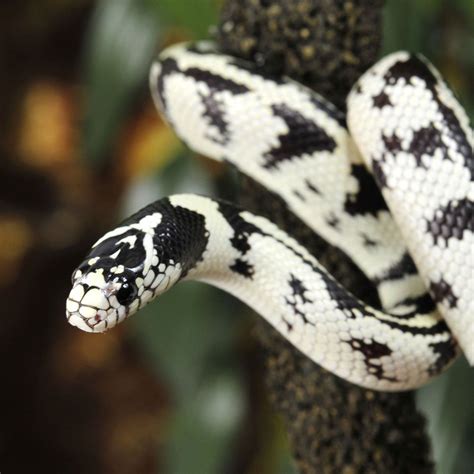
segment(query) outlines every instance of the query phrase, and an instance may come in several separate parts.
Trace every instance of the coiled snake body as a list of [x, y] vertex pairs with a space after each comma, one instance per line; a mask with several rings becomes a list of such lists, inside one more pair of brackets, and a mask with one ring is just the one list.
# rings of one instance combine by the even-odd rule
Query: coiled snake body
[[181, 280], [197, 279], [222, 288], [251, 306], [308, 357], [339, 376], [363, 386], [380, 390], [402, 390], [418, 387], [445, 369], [458, 353], [457, 340], [470, 362], [474, 363], [474, 309], [472, 299], [474, 225], [472, 213], [474, 199], [472, 133], [466, 115], [435, 70], [422, 59], [403, 52], [387, 56], [362, 76], [348, 97], [347, 131], [344, 115], [321, 96], [286, 78], [265, 76], [250, 63], [218, 53], [211, 43], [177, 45], [165, 51], [151, 69], [150, 82], [154, 102], [179, 136], [194, 149], [216, 160], [225, 160], [281, 197], [288, 208], [330, 244], [341, 249], [376, 286], [383, 309], [372, 308], [354, 297], [333, 278], [304, 247], [268, 220], [224, 202], [194, 195], [176, 195], [152, 203], [103, 236], [73, 274], [73, 286], [67, 302], [68, 322], [90, 332], [101, 332], [117, 324]]

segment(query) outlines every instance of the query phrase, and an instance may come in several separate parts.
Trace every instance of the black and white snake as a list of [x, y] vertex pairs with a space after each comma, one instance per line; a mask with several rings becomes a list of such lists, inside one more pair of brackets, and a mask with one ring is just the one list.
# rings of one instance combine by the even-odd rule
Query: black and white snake
[[308, 357], [339, 376], [360, 385], [379, 390], [403, 390], [420, 386], [445, 369], [458, 354], [458, 342], [471, 364], [474, 360], [473, 246], [474, 240], [473, 136], [465, 113], [432, 66], [421, 58], [401, 51], [383, 59], [362, 76], [348, 97], [347, 132], [346, 117], [322, 97], [286, 77], [267, 77], [247, 62], [218, 53], [210, 42], [174, 46], [163, 52], [151, 69], [150, 82], [155, 104], [180, 137], [195, 150], [217, 160], [225, 160], [282, 198], [290, 210], [328, 242], [343, 251], [376, 286], [383, 309], [372, 308], [353, 296], [334, 279], [305, 248], [271, 222], [228, 203], [195, 195], [175, 195], [150, 204], [99, 239], [73, 275], [73, 286], [67, 302], [68, 322], [88, 332], [101, 332], [116, 325], [181, 280], [200, 280], [224, 289], [252, 307]]

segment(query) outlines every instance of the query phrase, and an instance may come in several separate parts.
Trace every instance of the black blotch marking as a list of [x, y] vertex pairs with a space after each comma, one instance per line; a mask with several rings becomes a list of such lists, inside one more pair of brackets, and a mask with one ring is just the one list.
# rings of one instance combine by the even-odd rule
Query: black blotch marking
[[310, 181], [307, 179], [306, 178], [305, 183], [307, 187], [307, 188], [315, 194], [322, 195], [321, 191]]
[[335, 215], [331, 213], [329, 216], [325, 217], [325, 220], [328, 225], [336, 230], [339, 230], [340, 219]]
[[[408, 333], [412, 335], [421, 335], [425, 336], [432, 335], [437, 335], [443, 333], [448, 333], [449, 329], [446, 324], [444, 320], [440, 321], [432, 326], [428, 327], [409, 326], [405, 324], [401, 324], [397, 322], [384, 320], [383, 323], [395, 329], [400, 329], [404, 333]], [[400, 318], [400, 316], [395, 314], [394, 317]]]
[[398, 152], [403, 150], [401, 142], [401, 139], [395, 134], [394, 134], [390, 136], [384, 135], [382, 135], [382, 139], [386, 148], [392, 153], [394, 154]]
[[297, 306], [312, 302], [312, 300], [308, 298], [306, 294], [308, 290], [300, 279], [299, 279], [292, 274], [290, 274], [290, 278], [288, 282], [292, 292], [290, 296], [285, 298], [286, 303], [291, 307], [295, 315], [301, 318], [304, 323], [314, 326], [314, 323], [312, 323], [307, 319], [306, 314]]
[[389, 96], [383, 91], [377, 95], [372, 97], [374, 107], [381, 109], [386, 106], [391, 106], [393, 105], [390, 100]]
[[436, 360], [428, 369], [428, 373], [433, 376], [441, 373], [446, 366], [451, 363], [457, 355], [459, 349], [453, 338], [450, 338], [446, 341], [434, 343], [430, 343], [429, 346], [433, 349], [434, 353], [438, 356]]
[[[443, 103], [440, 98], [436, 86], [438, 83], [438, 79], [427, 64], [419, 56], [411, 55], [407, 60], [401, 61], [397, 61], [385, 74], [384, 79], [390, 84], [395, 84], [400, 78], [404, 79], [407, 83], [411, 83], [414, 77], [420, 77], [425, 83], [426, 87], [432, 94], [433, 99], [438, 106], [443, 118], [443, 124], [446, 128], [447, 133], [456, 144], [457, 150], [464, 158], [466, 165], [470, 172], [472, 180], [474, 177], [474, 160], [473, 151], [457, 117], [452, 109]], [[445, 158], [450, 159], [446, 151], [446, 145], [443, 149]]]
[[392, 354], [392, 350], [385, 344], [380, 343], [372, 339], [370, 342], [365, 342], [364, 340], [357, 338], [351, 338], [348, 342], [354, 350], [361, 352], [367, 359], [377, 359], [382, 357], [387, 356]]
[[254, 275], [255, 271], [254, 267], [246, 261], [239, 258], [237, 258], [234, 263], [230, 267], [231, 270], [236, 273], [239, 274], [244, 277], [250, 279], [252, 279], [253, 275]]
[[397, 306], [402, 306], [413, 307], [413, 310], [396, 315], [397, 319], [410, 319], [414, 317], [419, 314], [428, 314], [434, 311], [436, 307], [435, 303], [431, 297], [427, 292], [422, 295], [414, 298], [414, 297], [407, 298], [399, 303]]
[[388, 210], [387, 206], [375, 182], [374, 178], [363, 165], [353, 164], [351, 168], [351, 173], [358, 183], [358, 190], [354, 193], [347, 194], [344, 206], [345, 211], [352, 216], [370, 214], [376, 217], [378, 212]]
[[222, 102], [212, 94], [206, 95], [200, 93], [201, 100], [204, 107], [204, 111], [203, 115], [209, 119], [209, 122], [212, 126], [216, 127], [221, 137], [216, 137], [209, 134], [206, 135], [208, 139], [217, 143], [224, 145], [228, 143], [230, 138], [229, 129], [229, 125], [225, 118], [225, 113]]
[[[404, 151], [414, 156], [416, 164], [419, 167], [426, 168], [426, 164], [423, 163], [422, 159], [423, 155], [429, 157], [434, 155], [437, 150], [441, 150], [444, 158], [452, 161], [450, 157], [449, 158], [448, 148], [443, 141], [441, 131], [436, 127], [434, 123], [430, 123], [427, 127], [423, 127], [417, 130], [414, 130], [412, 139], [408, 145], [402, 146], [402, 141], [396, 134], [390, 135], [382, 135], [382, 139], [387, 150], [394, 155], [401, 151]], [[385, 156], [382, 156], [382, 161], [385, 160]]]
[[306, 202], [306, 200], [304, 196], [301, 192], [297, 190], [294, 190], [292, 191], [295, 196], [300, 200], [304, 202], [305, 200]]
[[[207, 247], [209, 235], [205, 225], [205, 217], [199, 213], [180, 206], [172, 205], [166, 197], [149, 205], [128, 218], [119, 225], [124, 226], [136, 223], [143, 217], [157, 212], [161, 214], [161, 222], [154, 228], [153, 243], [160, 264], [173, 265], [179, 262], [182, 268], [182, 277], [201, 260], [204, 252]], [[137, 242], [142, 241], [141, 232], [134, 229], [138, 236]], [[141, 265], [145, 262], [143, 258]]]
[[185, 75], [192, 78], [196, 81], [205, 83], [211, 91], [216, 92], [229, 91], [232, 95], [237, 95], [249, 92], [249, 88], [246, 86], [235, 81], [213, 73], [207, 70], [196, 67], [191, 67], [182, 71]]
[[323, 281], [329, 294], [339, 308], [350, 318], [355, 318], [357, 310], [359, 315], [364, 314], [370, 316], [375, 316], [366, 306], [353, 296], [344, 288], [337, 283], [330, 275], [321, 268], [313, 264], [292, 248], [287, 246], [285, 243], [266, 233], [256, 226], [244, 220], [240, 214], [241, 210], [232, 205], [219, 201], [219, 209], [222, 214], [234, 231], [234, 234], [230, 241], [233, 247], [243, 255], [251, 248], [248, 240], [251, 234], [255, 233], [272, 238], [288, 249], [304, 263], [311, 267], [315, 273], [319, 274]]
[[[274, 236], [266, 233], [255, 225], [244, 220], [240, 214], [242, 210], [233, 205], [226, 203], [222, 201], [218, 201], [220, 211], [234, 231], [234, 235], [230, 240], [231, 244], [244, 255], [250, 248], [248, 241], [251, 234], [256, 233], [272, 239], [285, 247], [320, 276], [331, 298], [339, 309], [349, 318], [354, 319], [358, 317], [373, 317], [389, 327], [414, 335], [430, 335], [443, 333], [448, 331], [445, 321], [441, 321], [430, 327], [410, 327], [405, 324], [394, 321], [380, 321], [373, 310], [356, 298], [336, 281], [336, 280], [321, 267], [308, 260], [296, 250], [292, 248]], [[400, 276], [406, 275], [412, 264], [415, 274], [416, 270], [410, 257], [406, 255], [399, 264], [394, 267], [391, 271], [396, 275], [401, 272]], [[399, 317], [395, 313], [393, 317]], [[386, 274], [390, 275], [390, 271]]]
[[[210, 92], [207, 96], [200, 93], [203, 105], [205, 109], [204, 115], [210, 119], [212, 125], [216, 126], [222, 135], [222, 139], [218, 143], [225, 144], [228, 140], [228, 125], [225, 120], [223, 110], [220, 103], [214, 96], [215, 93], [227, 91], [234, 95], [246, 93], [250, 90], [244, 85], [211, 72], [197, 67], [191, 67], [187, 69], [180, 69], [177, 62], [174, 58], [169, 57], [160, 61], [161, 70], [157, 80], [157, 88], [163, 111], [167, 111], [167, 105], [164, 91], [166, 79], [174, 73], [179, 73], [192, 78], [196, 81], [205, 83], [209, 88]], [[196, 54], [209, 54], [209, 51], [201, 51], [196, 45], [188, 47], [188, 50]], [[208, 139], [215, 140], [213, 136]]]
[[371, 239], [367, 234], [363, 233], [361, 233], [361, 235], [363, 239], [363, 243], [364, 247], [369, 248], [376, 248], [379, 244], [380, 243], [375, 240]]
[[429, 289], [435, 301], [440, 303], [445, 301], [449, 304], [450, 308], [455, 308], [457, 305], [458, 298], [455, 294], [450, 284], [443, 279], [439, 280], [441, 281], [435, 282], [431, 282]]
[[399, 279], [407, 275], [414, 275], [418, 273], [417, 269], [412, 259], [409, 254], [405, 252], [401, 259], [395, 265], [388, 269], [385, 273], [375, 280], [375, 284], [379, 284], [384, 281], [390, 280], [394, 280]]
[[166, 199], [159, 201], [158, 212], [162, 213], [162, 220], [155, 230], [154, 241], [154, 247], [157, 251], [157, 255], [160, 263], [173, 261], [181, 263], [182, 269], [181, 278], [185, 276], [189, 270], [202, 260], [204, 252], [207, 248], [209, 237], [209, 233], [205, 224], [205, 217], [199, 213], [180, 206], [174, 206]]
[[[240, 214], [241, 209], [219, 200], [219, 210], [222, 214], [233, 230], [234, 234], [230, 240], [231, 245], [243, 256], [250, 250], [250, 245], [248, 241], [249, 237], [254, 234], [266, 235], [261, 229], [243, 219]], [[255, 272], [254, 267], [249, 264], [243, 258], [237, 258], [230, 267], [231, 271], [239, 274], [247, 278], [251, 278]]]
[[406, 151], [412, 154], [415, 158], [417, 166], [426, 167], [422, 161], [422, 156], [425, 155], [432, 156], [437, 149], [441, 149], [445, 157], [450, 160], [447, 147], [443, 142], [441, 133], [432, 122], [428, 127], [424, 127], [414, 131], [412, 140]]
[[311, 120], [306, 118], [300, 113], [284, 104], [272, 105], [273, 113], [278, 117], [284, 120], [289, 131], [279, 136], [279, 146], [268, 151], [264, 154], [265, 162], [263, 166], [265, 169], [277, 168], [282, 162], [299, 158], [305, 155], [309, 156], [316, 152], [326, 151], [331, 152], [336, 148], [336, 144], [333, 138], [328, 135], [324, 129], [318, 126]]
[[233, 230], [234, 234], [230, 240], [231, 245], [243, 255], [245, 255], [250, 248], [250, 244], [248, 242], [249, 237], [253, 234], [267, 235], [262, 230], [253, 224], [246, 221], [240, 214], [242, 210], [230, 204], [220, 201], [219, 202], [219, 210], [222, 214]]
[[[90, 271], [96, 268], [103, 268], [107, 270], [115, 266], [122, 265], [127, 268], [136, 268], [143, 264], [146, 254], [142, 240], [141, 232], [135, 229], [130, 229], [119, 235], [107, 238], [91, 250], [86, 259], [86, 261], [92, 258], [99, 257], [98, 261], [90, 267]], [[133, 247], [127, 242], [119, 242], [123, 239], [132, 236], [138, 236]], [[118, 255], [113, 258], [109, 257], [119, 251]], [[137, 221], [142, 217], [141, 215]]]
[[411, 55], [405, 60], [400, 60], [393, 64], [389, 70], [385, 74], [384, 78], [390, 85], [395, 85], [400, 78], [403, 78], [409, 84], [414, 77], [419, 77], [425, 82], [428, 89], [434, 90], [437, 81], [436, 77], [424, 61], [419, 56]]
[[[385, 154], [381, 154], [383, 155], [379, 158], [374, 157], [372, 163], [372, 168], [373, 174], [375, 181], [381, 189], [388, 186], [388, 182], [386, 173], [383, 169], [383, 165], [386, 159]], [[401, 140], [396, 134], [388, 135], [382, 134], [382, 140], [386, 148], [390, 153], [394, 155], [403, 149], [402, 147]]]
[[166, 112], [167, 106], [165, 95], [164, 96], [165, 81], [168, 76], [172, 74], [181, 72], [181, 71], [175, 59], [169, 57], [160, 61], [160, 65], [161, 69], [157, 79], [157, 83], [156, 85], [158, 93], [162, 106], [163, 111]]
[[348, 342], [352, 349], [363, 354], [368, 373], [375, 376], [378, 380], [385, 380], [393, 382], [399, 381], [396, 377], [389, 377], [384, 374], [383, 365], [374, 363], [373, 361], [392, 354], [392, 351], [388, 345], [380, 343], [372, 339], [368, 342], [358, 338], [351, 338]]
[[299, 297], [303, 303], [313, 302], [312, 301], [312, 300], [307, 297], [306, 294], [308, 290], [303, 283], [303, 281], [297, 278], [292, 274], [290, 274], [290, 277], [289, 284], [295, 297]]
[[283, 75], [281, 68], [278, 70], [273, 70], [265, 64], [261, 65], [247, 60], [229, 55], [227, 55], [225, 50], [220, 50], [214, 46], [210, 48], [206, 45], [205, 47], [200, 47], [199, 41], [198, 43], [193, 43], [187, 47], [187, 51], [195, 54], [204, 56], [211, 55], [218, 55], [222, 59], [224, 56], [228, 65], [245, 71], [251, 74], [267, 80], [270, 80], [278, 84], [284, 84], [288, 82]]
[[446, 242], [450, 239], [462, 239], [464, 231], [469, 231], [474, 232], [474, 202], [466, 198], [463, 199], [450, 201], [447, 205], [439, 208], [435, 211], [435, 217], [430, 220], [426, 220], [426, 230], [433, 236], [435, 245], [439, 243], [440, 240]]

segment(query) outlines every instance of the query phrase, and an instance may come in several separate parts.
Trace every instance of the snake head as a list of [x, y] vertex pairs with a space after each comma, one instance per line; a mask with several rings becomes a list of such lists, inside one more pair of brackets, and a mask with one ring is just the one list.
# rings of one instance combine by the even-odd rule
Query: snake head
[[69, 294], [66, 305], [66, 315], [69, 323], [87, 332], [102, 332], [116, 325], [128, 316], [139, 309], [141, 301], [139, 294], [140, 284], [144, 280], [137, 277], [136, 272], [108, 261], [110, 259], [94, 257], [83, 262], [79, 268], [74, 271], [72, 279], [73, 286]]
[[171, 246], [165, 242], [170, 233], [168, 229], [159, 227], [162, 214], [157, 212], [151, 213], [146, 208], [115, 229], [107, 233], [95, 243], [89, 253], [73, 273], [71, 290], [66, 305], [66, 315], [69, 323], [87, 332], [102, 332], [113, 327], [137, 311], [154, 298], [168, 289], [181, 277], [181, 267], [167, 251]]

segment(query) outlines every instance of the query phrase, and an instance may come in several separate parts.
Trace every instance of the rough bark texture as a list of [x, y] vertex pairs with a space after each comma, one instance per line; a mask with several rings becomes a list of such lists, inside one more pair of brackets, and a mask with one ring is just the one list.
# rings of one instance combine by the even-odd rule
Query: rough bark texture
[[[425, 432], [425, 419], [416, 409], [413, 392], [398, 394], [382, 393], [363, 389], [345, 382], [312, 363], [268, 325], [260, 321], [257, 332], [264, 349], [264, 372], [272, 403], [284, 419], [297, 465], [301, 473], [433, 473], [429, 441]], [[226, 52], [255, 61], [265, 69], [286, 74], [305, 83], [343, 107], [348, 90], [360, 74], [376, 59], [381, 39], [381, 0], [227, 0], [223, 6], [217, 39]], [[287, 211], [281, 201], [250, 180], [242, 179], [242, 201], [245, 206], [272, 219], [306, 245], [339, 280], [356, 295], [373, 304], [379, 304], [372, 286], [351, 262], [335, 249], [330, 247]]]
[[344, 104], [347, 93], [356, 79], [374, 60], [379, 50], [381, 39], [380, 33], [382, 0], [253, 0], [233, 1], [227, 0], [222, 10], [218, 38], [223, 49], [251, 60], [275, 73], [283, 73], [297, 79], [316, 90], [340, 106]]

